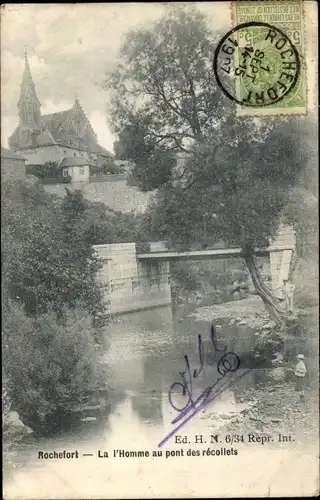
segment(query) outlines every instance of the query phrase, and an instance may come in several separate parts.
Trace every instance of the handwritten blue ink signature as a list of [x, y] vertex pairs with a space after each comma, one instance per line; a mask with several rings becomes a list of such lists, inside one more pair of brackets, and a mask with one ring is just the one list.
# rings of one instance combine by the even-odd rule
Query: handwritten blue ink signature
[[[208, 386], [194, 401], [192, 383], [193, 379], [197, 379], [201, 373], [204, 373], [204, 346], [202, 336], [198, 334], [198, 350], [200, 365], [198, 369], [191, 370], [189, 359], [187, 355], [184, 356], [186, 368], [184, 372], [180, 372], [181, 382], [174, 382], [169, 389], [168, 397], [171, 407], [179, 413], [171, 422], [173, 424], [179, 423], [157, 446], [161, 447], [189, 421], [200, 411], [226, 389], [249, 372], [248, 370], [228, 378], [228, 374], [236, 372], [240, 366], [240, 360], [236, 353], [227, 350], [227, 345], [220, 349], [217, 344], [216, 327], [212, 323], [211, 328], [211, 342], [214, 348], [214, 360], [220, 355], [217, 365], [217, 371], [220, 376], [217, 381]], [[186, 403], [182, 408], [177, 406], [174, 402], [174, 394], [177, 390], [181, 391], [182, 396], [186, 398]]]

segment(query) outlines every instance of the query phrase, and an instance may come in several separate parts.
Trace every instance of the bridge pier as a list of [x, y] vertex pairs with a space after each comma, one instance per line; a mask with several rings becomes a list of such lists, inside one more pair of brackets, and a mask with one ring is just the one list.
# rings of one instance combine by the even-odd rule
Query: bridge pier
[[[147, 262], [137, 261], [136, 243], [123, 243], [119, 244], [94, 245], [94, 248], [98, 257], [102, 260], [103, 264], [99, 277], [104, 294], [105, 299], [108, 304], [109, 313], [114, 315], [169, 305], [171, 305], [171, 293], [169, 273], [169, 262]], [[165, 243], [149, 243], [151, 251], [160, 250], [165, 250]]]

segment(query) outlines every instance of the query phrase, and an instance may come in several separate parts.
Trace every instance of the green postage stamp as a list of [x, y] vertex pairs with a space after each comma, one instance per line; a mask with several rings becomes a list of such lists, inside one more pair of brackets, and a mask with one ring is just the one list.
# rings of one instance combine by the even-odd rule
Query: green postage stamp
[[238, 104], [237, 109], [237, 115], [266, 115], [289, 114], [305, 114], [307, 109], [307, 92], [304, 29], [303, 2], [298, 0], [282, 1], [244, 1], [232, 3], [232, 9], [233, 33], [230, 39], [235, 43], [233, 55], [234, 69], [235, 99]]

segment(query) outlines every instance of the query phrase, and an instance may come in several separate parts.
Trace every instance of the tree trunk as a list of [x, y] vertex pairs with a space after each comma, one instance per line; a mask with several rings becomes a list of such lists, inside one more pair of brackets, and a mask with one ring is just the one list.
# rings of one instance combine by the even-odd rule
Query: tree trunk
[[257, 294], [260, 296], [264, 303], [266, 309], [271, 318], [275, 321], [278, 327], [283, 328], [284, 324], [285, 311], [279, 306], [279, 300], [275, 296], [272, 291], [263, 281], [255, 260], [253, 253], [245, 253], [244, 257]]

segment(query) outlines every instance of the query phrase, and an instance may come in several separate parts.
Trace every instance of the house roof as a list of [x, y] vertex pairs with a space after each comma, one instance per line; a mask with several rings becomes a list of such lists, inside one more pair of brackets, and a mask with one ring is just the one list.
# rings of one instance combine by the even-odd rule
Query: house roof
[[13, 152], [6, 148], [2, 147], [1, 148], [1, 157], [9, 159], [16, 159], [24, 161], [26, 161], [25, 158]]
[[89, 161], [86, 158], [79, 156], [75, 157], [71, 157], [65, 158], [60, 162], [59, 167], [59, 168], [63, 168], [75, 166], [84, 166], [89, 165]]

